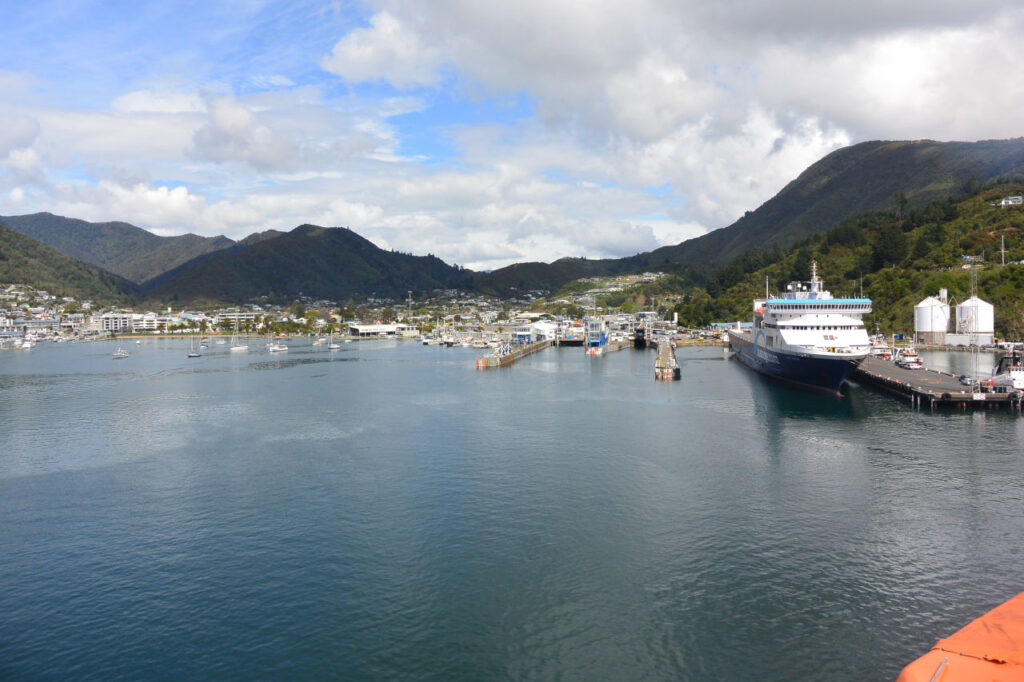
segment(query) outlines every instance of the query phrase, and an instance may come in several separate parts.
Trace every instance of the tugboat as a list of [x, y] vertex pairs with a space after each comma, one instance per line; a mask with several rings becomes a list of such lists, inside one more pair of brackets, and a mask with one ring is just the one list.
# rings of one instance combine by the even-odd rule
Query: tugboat
[[862, 315], [871, 312], [871, 300], [864, 298], [834, 299], [817, 276], [817, 265], [813, 262], [810, 282], [791, 282], [783, 294], [754, 301], [752, 330], [728, 329], [729, 342], [741, 362], [756, 371], [795, 385], [838, 395], [845, 378], [871, 353], [871, 344], [862, 324]]

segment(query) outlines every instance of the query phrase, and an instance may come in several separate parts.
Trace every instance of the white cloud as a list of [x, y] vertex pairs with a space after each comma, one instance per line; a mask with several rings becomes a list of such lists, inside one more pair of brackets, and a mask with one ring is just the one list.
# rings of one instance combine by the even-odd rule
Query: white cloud
[[439, 79], [440, 56], [436, 50], [422, 46], [416, 34], [409, 31], [389, 12], [379, 12], [370, 19], [371, 27], [355, 29], [339, 41], [330, 54], [321, 60], [321, 67], [351, 82], [386, 80], [399, 89], [419, 85], [434, 85]]
[[13, 114], [4, 118], [3, 124], [0, 128], [0, 159], [7, 155], [13, 150], [29, 147], [33, 144], [39, 133], [39, 124], [34, 118], [24, 115]]
[[116, 98], [112, 104], [113, 111], [120, 113], [136, 113], [140, 112], [153, 113], [200, 113], [205, 109], [202, 100], [198, 93], [156, 92], [148, 90], [140, 90], [127, 93]]
[[244, 162], [261, 169], [291, 169], [296, 167], [297, 161], [293, 150], [287, 141], [277, 136], [267, 127], [259, 123], [254, 113], [232, 97], [207, 97], [206, 102], [208, 122], [194, 133], [194, 154], [200, 158], [221, 162]]

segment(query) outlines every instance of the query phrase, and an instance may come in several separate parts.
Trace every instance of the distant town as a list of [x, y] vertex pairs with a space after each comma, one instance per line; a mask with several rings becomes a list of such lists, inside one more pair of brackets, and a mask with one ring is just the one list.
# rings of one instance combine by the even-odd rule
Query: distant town
[[579, 280], [576, 292], [549, 300], [543, 291], [526, 292], [516, 299], [505, 300], [453, 290], [436, 290], [426, 299], [414, 300], [411, 293], [405, 301], [369, 298], [359, 303], [298, 299], [287, 305], [265, 303], [212, 309], [149, 310], [97, 307], [93, 302], [55, 294], [23, 284], [0, 284], [0, 348], [21, 348], [43, 340], [61, 341], [99, 339], [128, 335], [241, 334], [250, 335], [320, 335], [337, 334], [354, 338], [403, 337], [485, 334], [521, 344], [552, 337], [585, 317], [606, 317], [610, 327], [630, 331], [636, 319], [659, 317], [656, 311], [612, 311], [599, 304], [603, 297], [664, 278], [661, 272]]

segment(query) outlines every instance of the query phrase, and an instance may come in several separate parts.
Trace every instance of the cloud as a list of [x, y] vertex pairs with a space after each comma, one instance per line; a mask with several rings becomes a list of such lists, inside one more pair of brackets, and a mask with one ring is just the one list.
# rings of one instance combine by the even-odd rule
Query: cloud
[[164, 92], [158, 92], [147, 90], [137, 90], [117, 97], [112, 104], [112, 111], [120, 113], [202, 113], [205, 108], [202, 100], [198, 93]]
[[422, 46], [417, 35], [407, 30], [394, 16], [387, 12], [379, 12], [370, 18], [370, 27], [356, 29], [337, 42], [329, 55], [324, 57], [320, 63], [323, 69], [354, 83], [378, 80], [385, 80], [400, 89], [421, 85], [435, 85], [439, 80], [440, 57], [438, 51]]
[[274, 135], [269, 128], [259, 123], [255, 114], [232, 97], [206, 97], [207, 122], [193, 134], [194, 148], [193, 152], [197, 157], [218, 162], [240, 162], [249, 164], [259, 169], [294, 169], [297, 162], [294, 151], [286, 140]]
[[[770, 198], [809, 165], [840, 146], [868, 139], [977, 139], [1018, 136], [1024, 88], [1012, 74], [1024, 56], [1024, 11], [1008, 0], [937, 0], [927, 5], [876, 0], [838, 6], [796, 0], [711, 2], [523, 0], [509, 4], [437, 0], [427, 5], [409, 0], [371, 0], [368, 10], [342, 2], [331, 7], [269, 2], [251, 5], [229, 26], [222, 7], [194, 9], [175, 43], [160, 38], [167, 12], [155, 9], [135, 15], [114, 50], [84, 12], [70, 13], [81, 25], [74, 38], [94, 59], [71, 65], [12, 35], [10, 70], [0, 71], [0, 197], [19, 211], [50, 210], [93, 220], [123, 219], [168, 234], [190, 231], [239, 237], [267, 228], [288, 229], [305, 222], [349, 226], [382, 246], [435, 255], [470, 267], [491, 268], [522, 260], [629, 255], [727, 225]], [[53, 29], [47, 14], [36, 11], [35, 22]]]
[[0, 128], [0, 159], [10, 154], [13, 150], [25, 148], [32, 145], [40, 132], [38, 121], [29, 116], [16, 114], [4, 118], [3, 124]]

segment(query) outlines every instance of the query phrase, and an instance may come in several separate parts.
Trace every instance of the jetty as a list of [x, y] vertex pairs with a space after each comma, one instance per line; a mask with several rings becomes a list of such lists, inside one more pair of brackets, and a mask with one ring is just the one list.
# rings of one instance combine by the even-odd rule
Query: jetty
[[518, 359], [531, 355], [554, 345], [554, 340], [543, 340], [528, 344], [508, 345], [503, 348], [496, 349], [495, 353], [477, 358], [476, 363], [476, 369], [491, 369], [510, 366]]
[[951, 406], [963, 409], [969, 408], [998, 409], [1002, 408], [1020, 410], [1023, 396], [1019, 391], [996, 392], [985, 382], [966, 387], [953, 374], [925, 368], [913, 370], [903, 368], [890, 361], [868, 356], [851, 375], [854, 380], [873, 386], [891, 394], [905, 398], [916, 406]]
[[666, 339], [658, 340], [657, 351], [657, 358], [655, 364], [655, 379], [661, 381], [680, 380], [681, 374], [679, 366], [675, 356], [675, 351], [672, 342]]

